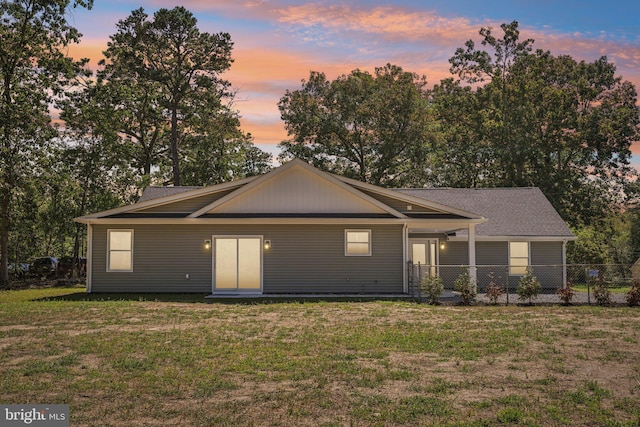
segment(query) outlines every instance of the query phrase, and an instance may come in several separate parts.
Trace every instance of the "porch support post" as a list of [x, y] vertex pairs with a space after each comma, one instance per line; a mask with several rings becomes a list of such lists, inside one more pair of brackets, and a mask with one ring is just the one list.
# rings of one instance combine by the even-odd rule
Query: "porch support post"
[[468, 248], [469, 270], [469, 276], [472, 283], [477, 284], [476, 254], [476, 237], [475, 230], [476, 224], [472, 223], [468, 225]]
[[93, 259], [93, 226], [89, 223], [87, 226], [87, 248], [86, 275], [86, 293], [92, 293], [92, 287]]
[[409, 292], [408, 281], [408, 226], [406, 221], [403, 226], [402, 237], [402, 243], [403, 251], [402, 249], [403, 254], [402, 261], [403, 265], [402, 269], [403, 273], [403, 293], [407, 294]]
[[563, 240], [562, 245], [562, 263], [563, 283], [563, 288], [566, 288], [567, 284], [567, 267], [566, 256], [567, 244], [567, 240]]

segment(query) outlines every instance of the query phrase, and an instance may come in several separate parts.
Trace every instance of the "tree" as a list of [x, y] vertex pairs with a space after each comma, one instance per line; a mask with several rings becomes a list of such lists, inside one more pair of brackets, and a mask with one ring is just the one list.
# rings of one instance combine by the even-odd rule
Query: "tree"
[[229, 33], [208, 34], [200, 32], [196, 25], [198, 20], [182, 6], [169, 10], [164, 8], [157, 11], [151, 21], [141, 8], [133, 11], [129, 17], [118, 23], [118, 32], [113, 35], [105, 52], [107, 72], [111, 78], [125, 76], [142, 83], [157, 83], [162, 107], [169, 118], [170, 127], [169, 144], [171, 154], [172, 174], [173, 185], [180, 185], [180, 124], [185, 122], [202, 106], [203, 94], [207, 103], [215, 93], [218, 99], [231, 97], [228, 81], [220, 79], [219, 75], [230, 67], [232, 61], [231, 56], [232, 42]]
[[464, 188], [473, 188], [484, 186], [487, 178], [493, 169], [495, 161], [491, 143], [485, 137], [483, 107], [478, 94], [470, 87], [461, 85], [459, 81], [449, 78], [435, 85], [431, 93], [432, 113], [436, 124], [437, 140], [437, 148], [434, 152], [434, 159], [432, 163], [433, 185]]
[[73, 78], [82, 72], [85, 61], [74, 62], [63, 54], [63, 50], [71, 43], [78, 43], [81, 34], [65, 20], [66, 11], [70, 6], [91, 8], [92, 0], [59, 0], [54, 2], [47, 0], [20, 0], [14, 1], [0, 0], [0, 31], [0, 82], [1, 86], [0, 105], [0, 194], [1, 213], [0, 274], [0, 287], [8, 284], [8, 248], [12, 197], [27, 167], [28, 154], [37, 150], [40, 145], [51, 139], [55, 133], [50, 123], [49, 106], [62, 91], [63, 87]]
[[[495, 62], [487, 51], [476, 50], [472, 41], [467, 42], [466, 49], [458, 49], [451, 61], [453, 70], [469, 84], [488, 83], [475, 87], [460, 88], [458, 83], [449, 81], [434, 90], [435, 110], [438, 118], [463, 117], [458, 123], [441, 122], [444, 139], [443, 156], [455, 159], [463, 155], [471, 167], [472, 177], [464, 176], [466, 165], [462, 162], [448, 163], [444, 177], [458, 179], [462, 175], [466, 184], [482, 186], [538, 186], [563, 217], [573, 226], [596, 224], [624, 201], [620, 196], [630, 196], [633, 169], [629, 165], [631, 143], [638, 139], [638, 115], [636, 91], [632, 84], [615, 75], [615, 66], [604, 57], [590, 63], [577, 61], [567, 55], [555, 56], [539, 49], [532, 53], [533, 40], [519, 41], [516, 21], [502, 25], [505, 37], [496, 40], [489, 29], [482, 28], [483, 44], [494, 48]], [[473, 109], [455, 109], [468, 100], [473, 102]]]
[[61, 115], [67, 129], [74, 130], [72, 138], [92, 137], [127, 161], [135, 173], [131, 177], [138, 188], [144, 187], [152, 181], [152, 169], [166, 163], [166, 155], [168, 151], [167, 137], [169, 130], [160, 102], [160, 89], [156, 83], [123, 75], [115, 76], [109, 68], [99, 72], [97, 81], [85, 81], [82, 90], [69, 91]]
[[300, 158], [322, 169], [381, 186], [419, 185], [427, 179], [429, 163], [427, 157], [430, 146], [430, 136], [429, 127], [431, 122], [425, 77], [404, 71], [400, 67], [388, 64], [384, 67], [376, 68], [373, 75], [365, 71], [355, 70], [330, 82], [322, 72], [311, 72], [309, 80], [303, 82], [301, 90], [289, 91], [280, 99], [279, 108], [287, 130], [291, 139], [281, 142], [281, 159]]
[[481, 45], [491, 47], [493, 55], [489, 52], [476, 49], [473, 40], [468, 40], [465, 44], [466, 49], [458, 48], [450, 60], [452, 73], [457, 75], [464, 81], [470, 84], [474, 84], [488, 80], [497, 90], [489, 92], [492, 105], [487, 118], [494, 130], [495, 145], [494, 153], [503, 158], [511, 158], [510, 162], [502, 164], [501, 172], [504, 176], [503, 180], [516, 185], [519, 161], [519, 152], [518, 148], [509, 143], [512, 136], [516, 133], [510, 115], [511, 109], [517, 101], [510, 95], [507, 80], [513, 65], [518, 59], [526, 56], [532, 50], [533, 39], [527, 39], [521, 42], [519, 38], [518, 21], [513, 21], [509, 24], [502, 24], [503, 37], [499, 39], [494, 36], [491, 28], [482, 27], [479, 34], [483, 37]]

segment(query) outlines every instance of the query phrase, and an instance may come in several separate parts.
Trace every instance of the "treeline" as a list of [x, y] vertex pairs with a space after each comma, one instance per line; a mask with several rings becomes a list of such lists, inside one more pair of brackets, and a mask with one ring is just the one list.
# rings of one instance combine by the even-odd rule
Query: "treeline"
[[[139, 8], [117, 24], [96, 74], [88, 72], [86, 59], [75, 61], [64, 54], [68, 45], [80, 42], [80, 34], [65, 20], [70, 7], [92, 8], [92, 0], [1, 1], [0, 124], [1, 285], [7, 283], [10, 264], [45, 255], [82, 255], [86, 230], [72, 218], [134, 201], [147, 185], [208, 185], [263, 173], [272, 167], [269, 154], [258, 149], [240, 126], [233, 85], [222, 76], [231, 67], [233, 43], [229, 34], [200, 32], [194, 15], [183, 7], [161, 9], [151, 16]], [[606, 262], [629, 262], [634, 256], [632, 227], [639, 227], [640, 217], [627, 208], [638, 192], [629, 163], [631, 143], [639, 138], [635, 87], [615, 74], [615, 66], [603, 58], [590, 63], [533, 49], [533, 40], [519, 41], [518, 23], [502, 25], [502, 37], [496, 37], [490, 29], [481, 29], [482, 50], [470, 40], [451, 57], [452, 77], [430, 87], [425, 77], [390, 64], [370, 72], [358, 70], [331, 81], [321, 72], [312, 72], [300, 89], [285, 92], [278, 105], [290, 138], [280, 144], [282, 161], [297, 156], [323, 169], [382, 186], [443, 186], [460, 187], [539, 186], [580, 237], [572, 260], [588, 257]], [[61, 126], [56, 126], [50, 111], [53, 105], [60, 111]]]
[[452, 76], [429, 88], [425, 77], [393, 65], [377, 68], [373, 74], [358, 69], [331, 81], [322, 72], [312, 72], [300, 89], [286, 92], [278, 104], [290, 138], [280, 144], [282, 160], [299, 157], [323, 169], [382, 186], [397, 187], [501, 187], [538, 186], [579, 237], [569, 249], [569, 262], [631, 263], [640, 255], [640, 211], [634, 207], [638, 196], [637, 171], [630, 166], [631, 144], [639, 139], [639, 116], [635, 86], [617, 75], [615, 65], [603, 57], [592, 62], [578, 61], [567, 55], [555, 56], [547, 51], [533, 49], [534, 40], [520, 40], [518, 23], [503, 24], [499, 35], [489, 28], [481, 28], [481, 46], [469, 39], [450, 59]]

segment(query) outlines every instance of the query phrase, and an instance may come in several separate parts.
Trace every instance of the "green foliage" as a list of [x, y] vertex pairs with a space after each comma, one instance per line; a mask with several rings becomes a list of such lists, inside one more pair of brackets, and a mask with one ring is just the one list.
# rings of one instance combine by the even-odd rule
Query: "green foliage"
[[519, 423], [522, 419], [523, 415], [520, 409], [516, 408], [505, 408], [498, 411], [497, 416], [498, 421], [504, 424], [515, 424]]
[[477, 285], [471, 279], [468, 269], [469, 268], [463, 267], [460, 275], [456, 279], [454, 283], [454, 290], [459, 293], [462, 300], [462, 305], [469, 305], [475, 300], [477, 292]]
[[630, 227], [629, 234], [630, 241], [629, 243], [630, 249], [629, 247], [631, 262], [635, 262], [635, 260], [640, 259], [640, 206], [636, 206], [627, 211], [629, 218]]
[[321, 169], [377, 185], [394, 186], [421, 185], [428, 179], [430, 132], [431, 119], [425, 77], [404, 70], [397, 66], [389, 64], [383, 67], [376, 68], [373, 75], [365, 71], [355, 70], [330, 82], [324, 73], [311, 72], [308, 82], [304, 81], [301, 89], [286, 92], [279, 102], [281, 116], [291, 139], [281, 142], [281, 160], [300, 158]]
[[516, 291], [519, 297], [519, 299], [523, 301], [528, 300], [529, 304], [531, 304], [533, 299], [539, 295], [541, 291], [541, 285], [539, 281], [530, 268], [527, 268], [526, 273], [520, 279]]
[[[634, 86], [615, 74], [616, 66], [603, 57], [591, 63], [577, 61], [566, 55], [555, 56], [543, 50], [532, 51], [533, 40], [519, 41], [518, 22], [501, 25], [503, 37], [498, 39], [489, 28], [481, 28], [482, 48], [478, 48], [472, 40], [467, 41], [464, 48], [459, 48], [451, 59], [451, 71], [476, 88], [462, 88], [459, 83], [448, 78], [433, 90], [434, 111], [440, 125], [442, 145], [437, 152], [439, 158], [434, 175], [446, 180], [438, 185], [491, 186], [538, 186], [566, 221], [575, 227], [593, 225], [625, 201], [624, 196], [633, 196], [633, 169], [629, 165], [631, 143], [638, 139], [638, 125], [640, 121], [636, 107], [637, 95]], [[446, 165], [445, 159], [453, 159]]]
[[23, 1], [0, 1], [0, 15], [2, 19], [0, 26], [0, 86], [2, 90], [0, 97], [0, 217], [0, 287], [8, 283], [9, 234], [13, 232], [10, 225], [10, 218], [15, 215], [14, 208], [15, 195], [22, 190], [23, 180], [30, 175], [32, 167], [31, 160], [42, 157], [41, 151], [57, 133], [50, 122], [49, 106], [58, 100], [65, 87], [73, 83], [74, 79], [84, 73], [85, 61], [75, 62], [64, 54], [68, 46], [79, 41], [80, 33], [67, 22], [68, 8], [72, 6], [91, 7], [92, 1], [79, 1], [61, 0], [57, 1], [37, 0]]
[[426, 294], [429, 303], [434, 305], [439, 304], [439, 300], [441, 296], [444, 291], [444, 286], [441, 277], [437, 276], [426, 276], [422, 279], [421, 288], [422, 292]]
[[593, 287], [593, 294], [597, 304], [601, 306], [607, 306], [611, 305], [612, 294], [610, 290], [606, 284], [602, 280], [598, 280]]
[[640, 306], [640, 281], [634, 281], [634, 282], [631, 287], [631, 289], [627, 292], [626, 297], [627, 304], [631, 307], [633, 307]]
[[572, 229], [577, 239], [568, 243], [567, 248], [567, 257], [568, 263], [590, 264], [632, 264], [636, 258], [634, 254], [633, 241], [634, 237], [633, 230], [634, 216], [632, 212], [614, 212], [599, 220], [597, 224], [584, 226]]
[[[268, 170], [270, 156], [253, 145], [251, 136], [241, 131], [238, 112], [233, 109], [234, 93], [229, 82], [221, 78], [221, 74], [230, 68], [233, 43], [228, 33], [209, 34], [198, 30], [196, 19], [191, 12], [180, 6], [172, 9], [160, 9], [150, 18], [142, 8], [133, 11], [130, 16], [118, 23], [118, 31], [112, 36], [96, 84], [88, 86], [84, 94], [76, 95], [67, 112], [77, 127], [89, 125], [105, 139], [125, 150], [145, 184], [150, 178], [163, 183], [171, 182], [175, 185], [201, 185], [214, 184], [257, 174]], [[158, 169], [156, 178], [150, 176], [154, 168]]]

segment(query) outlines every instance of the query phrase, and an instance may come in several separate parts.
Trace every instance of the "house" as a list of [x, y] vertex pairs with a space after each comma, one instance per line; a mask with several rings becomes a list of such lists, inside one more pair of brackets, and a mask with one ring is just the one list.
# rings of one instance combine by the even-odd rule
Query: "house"
[[387, 189], [321, 171], [300, 160], [293, 160], [263, 175], [207, 187], [149, 187], [136, 204], [77, 218], [88, 226], [87, 292], [206, 292], [214, 295], [301, 294], [408, 294], [414, 270], [408, 264], [419, 264], [424, 274], [436, 274], [447, 265], [456, 266], [467, 265], [473, 278], [477, 276], [477, 264], [510, 265], [510, 274], [519, 275], [528, 264], [565, 264], [565, 243], [574, 236], [538, 189], [461, 190]]

